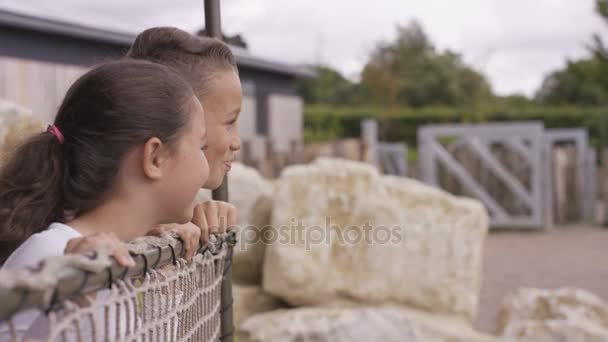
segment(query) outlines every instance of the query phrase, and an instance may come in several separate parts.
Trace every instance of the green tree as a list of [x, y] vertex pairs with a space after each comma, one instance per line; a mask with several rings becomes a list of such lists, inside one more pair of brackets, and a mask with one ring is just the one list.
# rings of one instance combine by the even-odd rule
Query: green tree
[[524, 108], [533, 105], [533, 101], [523, 94], [511, 94], [513, 95], [501, 96], [497, 96], [495, 100], [495, 104], [499, 108]]
[[[599, 34], [593, 34], [593, 45], [591, 49], [594, 54], [594, 56], [598, 58], [604, 62], [608, 61], [608, 50], [603, 42], [603, 41]], [[600, 16], [604, 22], [608, 24], [608, 0], [596, 0], [596, 11]]]
[[347, 79], [337, 71], [327, 66], [315, 66], [316, 78], [299, 80], [297, 85], [299, 93], [302, 95], [306, 103], [311, 104], [326, 104], [335, 105], [348, 104], [352, 103], [355, 92], [355, 84]]
[[600, 105], [606, 103], [608, 96], [606, 84], [607, 77], [602, 71], [604, 67], [600, 59], [592, 57], [588, 59], [577, 61], [568, 61], [567, 66], [562, 70], [556, 71], [547, 76], [535, 96], [536, 100], [543, 104], [556, 105], [576, 104], [579, 105]]
[[369, 103], [389, 106], [400, 105], [416, 107], [432, 105], [466, 106], [492, 97], [491, 88], [483, 76], [465, 64], [460, 55], [450, 51], [438, 53], [421, 26], [415, 20], [407, 26], [397, 28], [397, 38], [392, 42], [378, 44], [361, 74], [361, 88]]
[[[551, 73], [544, 80], [540, 88], [535, 95], [535, 100], [544, 104], [559, 105], [566, 104], [589, 105], [595, 106], [608, 104], [608, 51], [599, 34], [594, 34], [589, 49], [591, 53], [590, 57], [576, 61], [568, 61], [565, 68]], [[608, 0], [596, 0], [596, 11], [602, 18], [608, 25]]]

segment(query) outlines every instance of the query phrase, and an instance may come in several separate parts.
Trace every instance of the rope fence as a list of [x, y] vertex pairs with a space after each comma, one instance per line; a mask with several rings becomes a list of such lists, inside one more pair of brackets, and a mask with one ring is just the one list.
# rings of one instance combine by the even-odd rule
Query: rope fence
[[160, 237], [144, 237], [128, 243], [128, 248], [136, 263], [135, 267], [125, 268], [106, 255], [95, 253], [84, 255], [64, 255], [46, 259], [34, 268], [0, 271], [0, 341], [227, 341], [233, 339], [234, 331], [232, 313], [231, 273], [232, 263], [232, 251], [236, 241], [235, 232], [212, 235], [208, 244], [200, 248], [196, 256], [188, 263], [183, 258], [183, 243], [173, 235], [165, 234]]

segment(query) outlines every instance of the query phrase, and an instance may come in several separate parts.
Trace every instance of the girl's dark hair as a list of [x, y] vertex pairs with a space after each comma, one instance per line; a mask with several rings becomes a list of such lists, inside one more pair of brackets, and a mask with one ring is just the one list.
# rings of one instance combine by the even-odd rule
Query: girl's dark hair
[[209, 81], [215, 76], [218, 71], [231, 70], [238, 72], [234, 56], [229, 47], [218, 39], [191, 35], [187, 32], [173, 27], [155, 27], [144, 31], [138, 35], [127, 54], [127, 58], [147, 60], [168, 66], [190, 83], [198, 96], [205, 94], [208, 88]]
[[157, 137], [171, 148], [190, 121], [189, 112], [193, 95], [192, 88], [180, 77], [165, 66], [143, 61], [125, 60], [102, 65], [81, 76], [69, 89], [58, 111], [54, 124], [63, 134], [65, 140], [62, 144], [57, 137], [48, 132], [41, 133], [24, 142], [0, 169], [0, 263], [4, 263], [7, 257], [26, 239], [33, 234], [42, 231], [52, 222], [62, 222], [65, 212], [85, 213], [98, 206], [108, 192], [119, 169], [123, 158], [129, 150], [153, 137]]

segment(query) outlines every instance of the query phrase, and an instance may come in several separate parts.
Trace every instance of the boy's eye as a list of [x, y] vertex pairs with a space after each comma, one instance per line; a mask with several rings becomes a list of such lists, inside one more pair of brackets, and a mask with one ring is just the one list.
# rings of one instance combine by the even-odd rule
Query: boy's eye
[[206, 151], [208, 149], [208, 145], [205, 145], [201, 147], [201, 150]]

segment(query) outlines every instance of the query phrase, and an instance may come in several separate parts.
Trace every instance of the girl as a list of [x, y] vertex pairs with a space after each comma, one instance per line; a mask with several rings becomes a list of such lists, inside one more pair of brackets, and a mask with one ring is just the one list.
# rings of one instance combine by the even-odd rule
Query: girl
[[[242, 104], [242, 91], [235, 59], [229, 47], [217, 39], [202, 37], [197, 37], [179, 29], [170, 27], [157, 27], [146, 30], [137, 36], [127, 55], [130, 59], [145, 60], [165, 65], [177, 73], [192, 86], [195, 95], [204, 106], [205, 110], [207, 136], [210, 143], [205, 152], [210, 171], [209, 176], [203, 187], [207, 189], [215, 189], [220, 186], [225, 175], [229, 171], [241, 144], [237, 124]], [[193, 222], [185, 225], [167, 225], [182, 235], [197, 230], [193, 225], [198, 226], [202, 232], [201, 241], [207, 241], [209, 232], [220, 232], [235, 225], [235, 208], [227, 203], [209, 201], [196, 206], [196, 212], [207, 213], [195, 215]], [[122, 255], [119, 245], [114, 243], [114, 237], [98, 234], [78, 238], [68, 244], [67, 252], [82, 252], [101, 246], [115, 250], [118, 255]], [[157, 228], [153, 233], [159, 232], [163, 228]]]
[[[105, 236], [114, 252], [119, 249], [115, 239], [125, 241], [147, 234], [156, 226], [168, 223], [189, 223], [195, 213], [194, 199], [198, 189], [208, 181], [209, 167], [203, 151], [208, 147], [203, 108], [189, 85], [184, 80], [162, 65], [140, 61], [119, 61], [97, 67], [77, 80], [67, 92], [53, 125], [45, 132], [33, 137], [22, 145], [0, 171], [0, 259], [6, 267], [34, 265], [47, 256], [63, 254], [69, 239], [85, 236]], [[216, 202], [212, 218], [204, 208], [197, 208], [198, 223], [202, 226], [212, 220], [232, 222], [234, 212]], [[16, 322], [18, 330], [25, 331], [38, 316], [31, 313]], [[123, 254], [115, 253], [123, 264], [133, 263], [123, 249]], [[221, 212], [226, 217], [217, 219]]]

